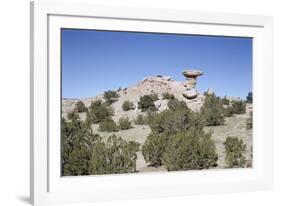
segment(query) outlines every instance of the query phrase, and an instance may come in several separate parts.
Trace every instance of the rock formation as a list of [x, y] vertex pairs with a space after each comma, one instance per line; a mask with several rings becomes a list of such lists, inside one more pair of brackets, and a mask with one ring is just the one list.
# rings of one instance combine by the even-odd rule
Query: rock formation
[[183, 74], [186, 78], [186, 80], [183, 84], [185, 88], [186, 86], [187, 92], [186, 90], [183, 94], [183, 96], [188, 99], [193, 99], [197, 97], [198, 95], [198, 94], [195, 88], [196, 86], [197, 81], [197, 77], [203, 75], [203, 72], [198, 70], [187, 70], [183, 72]]

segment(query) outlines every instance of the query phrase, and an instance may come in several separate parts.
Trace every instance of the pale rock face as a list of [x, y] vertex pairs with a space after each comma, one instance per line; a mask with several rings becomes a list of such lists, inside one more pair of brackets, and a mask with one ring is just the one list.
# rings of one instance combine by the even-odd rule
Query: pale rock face
[[[124, 115], [129, 117], [132, 121], [138, 114], [143, 113], [136, 107], [138, 106], [139, 98], [144, 95], [149, 95], [154, 93], [158, 95], [159, 100], [155, 101], [155, 104], [158, 108], [158, 112], [162, 111], [168, 108], [167, 106], [168, 100], [162, 99], [162, 93], [167, 92], [174, 95], [178, 100], [186, 102], [189, 108], [197, 112], [200, 108], [204, 99], [202, 99], [200, 94], [197, 93], [195, 89], [187, 93], [188, 98], [184, 97], [182, 93], [186, 93], [187, 89], [182, 82], [177, 81], [173, 80], [170, 76], [162, 76], [158, 75], [158, 76], [147, 77], [135, 85], [129, 86], [124, 89], [118, 91], [116, 90], [119, 95], [118, 100], [111, 105], [115, 112], [113, 119], [116, 120]], [[62, 110], [63, 116], [73, 110], [78, 99], [62, 99]], [[100, 100], [104, 101], [102, 93], [93, 97], [81, 99], [88, 108], [92, 102], [90, 101]], [[135, 106], [135, 110], [123, 111], [122, 106], [123, 102], [127, 100], [131, 101]], [[114, 90], [112, 87], [108, 89]]]

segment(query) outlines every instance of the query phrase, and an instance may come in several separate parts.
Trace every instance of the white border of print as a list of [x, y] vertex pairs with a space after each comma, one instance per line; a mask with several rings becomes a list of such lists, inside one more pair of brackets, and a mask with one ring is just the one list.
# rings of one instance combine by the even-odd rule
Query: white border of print
[[[193, 194], [206, 194], [222, 192], [239, 192], [272, 189], [272, 174], [273, 120], [272, 48], [272, 18], [263, 16], [181, 11], [156, 9], [146, 9], [119, 7], [109, 7], [86, 4], [64, 3], [36, 1], [31, 3], [31, 199], [34, 204], [61, 203], [127, 199], [174, 196]], [[254, 161], [253, 168], [247, 169], [212, 170], [179, 172], [151, 173], [73, 177], [60, 177], [60, 32], [61, 28], [95, 29], [108, 30], [133, 31], [210, 35], [237, 36], [253, 37], [254, 124], [253, 138], [254, 150]]]

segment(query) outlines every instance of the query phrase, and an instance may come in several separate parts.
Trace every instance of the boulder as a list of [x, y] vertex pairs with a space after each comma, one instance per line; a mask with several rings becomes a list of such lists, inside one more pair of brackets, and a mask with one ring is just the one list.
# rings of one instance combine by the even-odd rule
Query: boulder
[[208, 90], [206, 92], [207, 95], [213, 95], [214, 93], [213, 89], [212, 88], [208, 88]]
[[183, 96], [188, 99], [193, 99], [197, 97], [198, 95], [197, 91], [195, 89], [191, 89], [186, 91], [183, 93]]

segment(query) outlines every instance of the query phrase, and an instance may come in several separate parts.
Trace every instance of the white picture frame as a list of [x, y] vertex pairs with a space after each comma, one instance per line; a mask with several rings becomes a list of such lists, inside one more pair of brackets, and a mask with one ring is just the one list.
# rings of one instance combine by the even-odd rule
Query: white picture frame
[[[46, 1], [36, 1], [31, 3], [31, 152], [31, 180], [30, 184], [31, 192], [31, 200], [34, 205], [53, 203], [85, 202], [96, 201], [175, 196], [194, 194], [206, 194], [228, 192], [237, 192], [267, 190], [272, 188], [273, 180], [273, 157], [272, 153], [273, 145], [273, 87], [272, 44], [272, 17], [248, 15], [170, 10], [144, 8], [114, 7], [87, 4], [50, 2]], [[254, 161], [253, 168], [243, 169], [173, 172], [152, 174], [137, 174], [72, 177], [60, 177], [60, 170], [60, 62], [60, 28], [100, 29], [109, 30], [136, 31], [212, 35], [235, 36], [242, 36], [253, 37], [253, 57], [254, 118], [253, 138], [254, 144]]]

